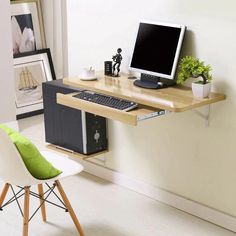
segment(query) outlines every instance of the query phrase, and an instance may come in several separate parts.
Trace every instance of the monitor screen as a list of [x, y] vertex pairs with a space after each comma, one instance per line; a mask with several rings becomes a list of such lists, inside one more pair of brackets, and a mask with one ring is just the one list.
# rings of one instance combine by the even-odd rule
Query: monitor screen
[[174, 79], [176, 69], [178, 61], [180, 51], [186, 26], [181, 25], [176, 25], [164, 23], [142, 22], [139, 25], [138, 31], [131, 61], [130, 65], [131, 69], [141, 72], [168, 79]]

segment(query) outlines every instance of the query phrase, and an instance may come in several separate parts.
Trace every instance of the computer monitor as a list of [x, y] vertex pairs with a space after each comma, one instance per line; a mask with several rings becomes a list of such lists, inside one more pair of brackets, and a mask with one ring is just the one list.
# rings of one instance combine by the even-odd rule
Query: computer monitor
[[133, 71], [141, 72], [141, 79], [133, 81], [135, 85], [146, 88], [161, 88], [173, 85], [175, 84], [175, 74], [186, 27], [187, 26], [166, 23], [152, 22], [141, 21], [139, 25], [138, 31], [131, 60], [130, 67]]

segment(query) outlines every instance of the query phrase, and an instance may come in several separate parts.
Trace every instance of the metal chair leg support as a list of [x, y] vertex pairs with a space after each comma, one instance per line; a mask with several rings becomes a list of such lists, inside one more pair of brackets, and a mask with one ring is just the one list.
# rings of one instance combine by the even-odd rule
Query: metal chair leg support
[[85, 236], [85, 235], [79, 222], [69, 201], [59, 181], [57, 179], [55, 182], [55, 186], [56, 185], [61, 196], [67, 208], [74, 223], [80, 235], [81, 236]]

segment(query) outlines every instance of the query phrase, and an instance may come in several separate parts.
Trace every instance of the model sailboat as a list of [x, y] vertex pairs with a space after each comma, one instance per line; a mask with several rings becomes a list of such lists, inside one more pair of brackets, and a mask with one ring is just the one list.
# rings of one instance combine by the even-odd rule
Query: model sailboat
[[32, 74], [27, 67], [23, 67], [22, 70], [22, 72], [20, 74], [20, 80], [18, 85], [18, 89], [22, 91], [22, 90], [25, 91], [32, 90], [36, 89], [39, 85], [38, 81], [35, 79], [34, 78]]

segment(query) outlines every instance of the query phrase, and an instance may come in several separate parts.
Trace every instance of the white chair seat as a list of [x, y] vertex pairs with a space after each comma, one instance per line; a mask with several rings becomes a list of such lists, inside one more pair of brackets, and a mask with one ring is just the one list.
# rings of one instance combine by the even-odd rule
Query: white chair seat
[[[52, 152], [46, 151], [40, 151], [40, 152], [43, 156], [46, 159], [57, 169], [62, 171], [62, 173], [51, 180], [55, 179], [60, 179], [65, 177], [74, 175], [79, 173], [83, 170], [83, 166], [76, 162], [72, 160], [67, 157], [62, 156]], [[48, 179], [50, 180], [52, 179]]]

